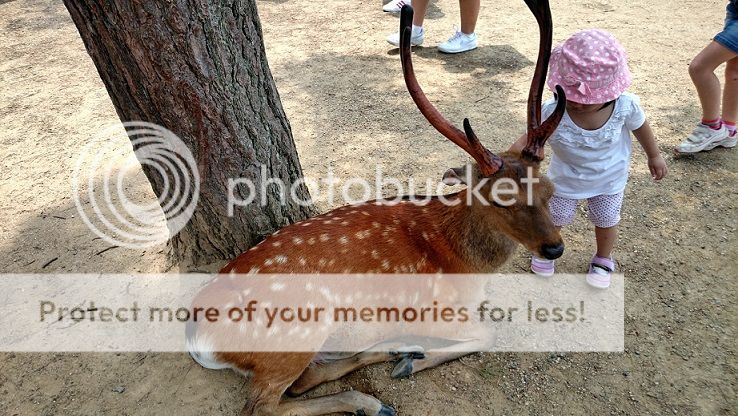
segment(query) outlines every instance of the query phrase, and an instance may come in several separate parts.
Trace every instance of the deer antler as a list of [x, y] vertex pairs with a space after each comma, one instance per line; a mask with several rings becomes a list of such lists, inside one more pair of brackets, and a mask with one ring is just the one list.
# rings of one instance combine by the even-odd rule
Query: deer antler
[[524, 0], [528, 7], [534, 15], [538, 23], [540, 35], [539, 52], [528, 98], [527, 133], [527, 143], [521, 154], [528, 159], [539, 161], [543, 159], [543, 147], [546, 141], [555, 130], [564, 114], [566, 99], [564, 91], [558, 84], [556, 88], [557, 103], [554, 112], [541, 125], [541, 100], [551, 52], [552, 42], [552, 19], [548, 0]]
[[484, 147], [474, 133], [467, 118], [465, 118], [463, 124], [465, 132], [460, 130], [445, 119], [429, 101], [420, 87], [414, 74], [410, 49], [411, 26], [413, 14], [412, 6], [405, 5], [401, 10], [400, 29], [400, 55], [405, 82], [410, 94], [420, 111], [437, 131], [467, 152], [477, 163], [481, 172], [485, 177], [489, 177], [499, 170], [503, 164], [502, 159]]

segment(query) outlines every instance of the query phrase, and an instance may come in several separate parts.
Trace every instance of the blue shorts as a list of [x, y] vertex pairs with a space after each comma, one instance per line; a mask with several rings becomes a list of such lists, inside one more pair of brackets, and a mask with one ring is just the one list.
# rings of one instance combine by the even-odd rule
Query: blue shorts
[[725, 25], [723, 31], [717, 34], [714, 38], [715, 41], [736, 53], [738, 53], [738, 2], [735, 0], [731, 0], [726, 9], [727, 13], [726, 14]]

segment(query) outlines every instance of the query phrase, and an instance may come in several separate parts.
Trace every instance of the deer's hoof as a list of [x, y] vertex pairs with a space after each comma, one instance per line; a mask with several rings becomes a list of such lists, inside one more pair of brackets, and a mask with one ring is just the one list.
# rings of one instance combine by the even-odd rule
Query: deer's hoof
[[408, 377], [412, 374], [413, 370], [413, 364], [414, 358], [407, 356], [398, 362], [395, 366], [391, 374], [391, 378], [404, 378]]
[[416, 345], [406, 346], [395, 349], [390, 351], [390, 354], [402, 359], [404, 358], [421, 359], [425, 358], [424, 347]]
[[[376, 414], [375, 416], [395, 416], [397, 415], [395, 410], [391, 407], [384, 404], [382, 404], [380, 409]], [[368, 416], [366, 412], [362, 409], [360, 409], [354, 414], [357, 416]]]
[[391, 407], [384, 404], [382, 404], [382, 406], [380, 410], [377, 414], [376, 416], [396, 416], [397, 414], [395, 410]]

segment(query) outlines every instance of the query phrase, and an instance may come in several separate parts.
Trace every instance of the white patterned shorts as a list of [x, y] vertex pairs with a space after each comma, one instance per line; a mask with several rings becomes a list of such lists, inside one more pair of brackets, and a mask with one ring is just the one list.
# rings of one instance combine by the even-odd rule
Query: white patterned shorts
[[[624, 192], [611, 195], [599, 195], [587, 199], [588, 209], [588, 216], [590, 220], [596, 227], [603, 228], [607, 228], [612, 227], [618, 224], [620, 220], [620, 213], [622, 205]], [[574, 218], [578, 200], [553, 196], [549, 202], [549, 209], [555, 226], [562, 226], [570, 224]]]

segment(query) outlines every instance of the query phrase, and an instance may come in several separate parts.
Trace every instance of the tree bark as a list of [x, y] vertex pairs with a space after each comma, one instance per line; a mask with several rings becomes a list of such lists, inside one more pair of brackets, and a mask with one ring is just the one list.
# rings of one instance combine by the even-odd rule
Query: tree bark
[[[172, 260], [188, 265], [199, 265], [232, 258], [282, 226], [310, 216], [313, 212], [312, 206], [301, 206], [287, 197], [284, 205], [275, 186], [269, 187], [265, 207], [258, 203], [235, 209], [233, 217], [227, 215], [228, 178], [248, 178], [260, 189], [262, 165], [268, 178], [278, 178], [289, 186], [303, 176], [289, 125], [267, 62], [255, 1], [181, 0], [158, 2], [123, 0], [63, 0], [106, 87], [121, 121], [145, 121], [166, 127], [180, 137], [195, 156], [201, 180], [199, 203], [190, 222], [170, 240]], [[144, 171], [156, 195], [160, 197], [162, 190], [161, 176], [144, 165]], [[299, 199], [310, 200], [307, 188], [303, 184], [296, 187]], [[237, 187], [237, 194], [245, 200], [244, 190]]]

